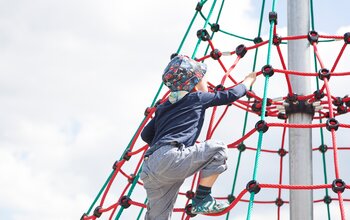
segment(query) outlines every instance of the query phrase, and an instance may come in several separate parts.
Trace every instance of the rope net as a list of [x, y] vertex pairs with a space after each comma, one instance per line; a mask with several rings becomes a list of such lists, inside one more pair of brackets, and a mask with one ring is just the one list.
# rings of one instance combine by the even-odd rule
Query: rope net
[[[333, 89], [350, 77], [350, 72], [338, 72], [338, 64], [346, 61], [346, 48], [350, 41], [350, 32], [340, 36], [319, 34], [314, 29], [313, 9], [311, 10], [312, 30], [304, 35], [296, 36], [280, 36], [277, 31], [277, 14], [275, 10], [275, 0], [272, 4], [272, 11], [268, 13], [270, 31], [265, 41], [261, 36], [266, 1], [262, 1], [260, 23], [257, 37], [251, 39], [227, 32], [220, 27], [219, 21], [226, 0], [221, 1], [215, 22], [211, 22], [218, 2], [215, 0], [206, 8], [207, 0], [202, 0], [195, 6], [195, 14], [176, 53], [180, 53], [192, 31], [197, 38], [192, 57], [200, 62], [206, 62], [212, 75], [208, 83], [210, 92], [231, 88], [240, 82], [244, 76], [239, 68], [247, 63], [253, 63], [253, 71], [259, 72], [255, 88], [251, 88], [246, 97], [226, 106], [215, 107], [207, 111], [207, 122], [200, 137], [201, 141], [214, 138], [225, 139], [229, 149], [228, 169], [213, 187], [215, 199], [229, 200], [231, 206], [223, 212], [200, 218], [201, 219], [210, 219], [214, 216], [221, 216], [220, 219], [240, 219], [261, 219], [261, 213], [268, 209], [275, 213], [275, 218], [280, 220], [284, 216], [288, 216], [289, 190], [307, 190], [313, 192], [315, 206], [324, 210], [322, 216], [326, 219], [346, 219], [344, 204], [350, 201], [350, 195], [346, 198], [350, 186], [345, 183], [350, 180], [340, 165], [344, 163], [346, 152], [350, 151], [350, 146], [339, 145], [340, 141], [348, 142], [350, 122], [344, 115], [350, 111], [350, 97], [332, 93]], [[169, 92], [161, 85], [150, 107], [146, 108], [144, 118], [121, 157], [113, 164], [111, 173], [86, 213], [82, 215], [81, 220], [102, 218], [107, 219], [143, 219], [147, 201], [139, 176], [143, 160], [143, 155], [148, 148], [140, 139], [140, 133], [148, 121], [152, 118], [157, 106], [167, 100]], [[285, 166], [288, 161], [287, 129], [311, 129], [319, 144], [312, 149], [314, 161], [314, 185], [288, 185]], [[289, 41], [302, 40], [309, 44], [314, 56], [315, 72], [303, 72], [287, 69], [284, 54]], [[173, 219], [189, 219], [194, 217], [190, 212], [190, 202], [198, 182], [198, 175], [194, 175], [183, 184], [173, 211]], [[295, 76], [315, 78], [315, 88], [312, 93], [304, 95], [294, 93], [290, 78]], [[312, 124], [289, 124], [288, 115], [301, 111], [313, 116]], [[326, 66], [322, 46], [332, 44], [332, 49], [340, 51], [331, 65]], [[235, 48], [225, 46], [226, 51], [219, 49], [220, 38], [213, 37], [219, 35], [233, 37], [238, 42]], [[193, 32], [194, 23], [200, 16], [204, 21], [204, 26]], [[260, 61], [268, 58], [261, 68], [255, 68]], [[204, 55], [200, 57], [196, 56], [203, 49]], [[256, 215], [253, 211], [253, 204], [256, 204]], [[259, 49], [265, 52], [259, 55]], [[331, 84], [334, 80], [338, 84]], [[159, 98], [161, 92], [165, 93]]]

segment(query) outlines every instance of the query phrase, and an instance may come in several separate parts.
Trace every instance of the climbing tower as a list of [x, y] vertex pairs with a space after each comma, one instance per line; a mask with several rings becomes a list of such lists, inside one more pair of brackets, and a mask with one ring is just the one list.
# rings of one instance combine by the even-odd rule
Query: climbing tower
[[[269, 2], [261, 1], [260, 16], [257, 33], [249, 33], [249, 36], [242, 36], [240, 30], [236, 30], [234, 24], [243, 21], [224, 19], [226, 10], [233, 6], [235, 1], [215, 0], [202, 0], [193, 5], [194, 14], [177, 50], [169, 54], [171, 58], [177, 54], [187, 54], [198, 61], [208, 63], [209, 91], [213, 92], [230, 88], [242, 81], [246, 73], [253, 71], [259, 72], [257, 81], [244, 98], [226, 106], [215, 107], [207, 111], [207, 120], [198, 141], [213, 139], [225, 140], [229, 149], [228, 169], [219, 179], [213, 189], [213, 197], [231, 202], [229, 208], [220, 213], [203, 216], [195, 216], [190, 213], [191, 203], [198, 180], [197, 174], [186, 180], [181, 189], [173, 213], [173, 219], [261, 219], [290, 219], [294, 220], [307, 219], [350, 219], [350, 215], [346, 211], [350, 196], [350, 178], [348, 161], [350, 127], [349, 117], [350, 99], [346, 94], [350, 73], [350, 69], [345, 69], [349, 59], [350, 31], [337, 35], [322, 34], [316, 31], [312, 0], [306, 2], [302, 0], [287, 1], [288, 28], [287, 33], [277, 27], [281, 23], [275, 0]], [[81, 216], [81, 220], [96, 219], [143, 219], [147, 200], [139, 175], [143, 160], [143, 155], [148, 147], [139, 137], [143, 128], [153, 116], [157, 106], [167, 100], [169, 91], [161, 84], [150, 106], [144, 110], [145, 116], [122, 155], [111, 165], [112, 169], [105, 183], [86, 212]], [[266, 9], [269, 3], [272, 10]]]

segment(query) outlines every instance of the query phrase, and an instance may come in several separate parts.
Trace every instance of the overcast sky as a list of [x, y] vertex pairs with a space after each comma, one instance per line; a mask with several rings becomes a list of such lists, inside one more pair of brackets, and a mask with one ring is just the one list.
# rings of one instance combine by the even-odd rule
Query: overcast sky
[[[39, 219], [58, 220], [77, 220], [87, 210], [110, 173], [114, 161], [118, 159], [141, 122], [145, 108], [150, 105], [161, 83], [161, 74], [172, 53], [176, 51], [193, 16], [197, 0], [160, 1], [134, 1], [52, 0], [12, 1], [0, 0], [0, 174], [0, 220], [35, 220]], [[244, 1], [228, 1], [223, 11], [222, 26], [225, 30], [253, 39], [257, 34], [261, 1], [248, 0]], [[330, 1], [314, 1], [316, 30], [322, 33], [342, 35], [350, 30], [348, 15], [349, 2], [344, 0]], [[214, 136], [229, 143], [240, 136], [243, 121], [242, 113], [232, 114]], [[232, 51], [241, 43], [251, 46], [250, 42], [230, 38], [218, 34], [214, 42], [223, 51]], [[232, 166], [220, 180], [224, 187], [216, 192], [226, 195], [230, 192], [237, 152], [233, 151], [229, 161]], [[339, 42], [319, 49], [327, 66], [331, 66], [343, 43]], [[184, 46], [183, 53], [191, 54], [196, 43], [195, 30], [202, 28], [204, 22], [200, 19], [195, 24], [189, 40]], [[276, 8], [280, 15], [279, 32], [284, 37], [287, 33], [285, 3], [280, 0]], [[349, 93], [347, 85], [350, 79], [345, 77], [341, 80], [334, 80], [331, 85], [337, 95], [342, 96]], [[237, 79], [243, 79], [245, 73], [252, 70], [252, 53], [237, 66]], [[286, 95], [286, 90], [282, 91], [277, 77], [271, 80], [270, 98]], [[243, 173], [242, 184], [251, 176], [254, 153], [247, 153], [245, 157], [248, 173]], [[258, 207], [256, 216], [270, 216], [276, 219], [276, 208], [270, 205], [270, 212]], [[349, 71], [349, 47], [339, 65], [339, 71]], [[209, 77], [219, 85], [216, 75], [217, 64], [210, 61]], [[349, 135], [350, 131], [341, 131], [337, 138], [341, 146], [347, 147], [345, 135]], [[243, 204], [239, 212], [232, 215], [237, 219], [245, 219], [247, 204]], [[269, 159], [279, 162], [277, 157], [267, 156], [262, 159], [262, 168], [270, 168]], [[346, 173], [345, 164], [350, 154], [346, 152], [339, 157], [343, 166], [340, 174]], [[265, 145], [280, 145], [280, 140], [267, 136]], [[266, 62], [266, 49], [262, 49], [262, 54], [258, 62], [258, 69]], [[334, 179], [331, 152], [328, 155], [330, 180]], [[263, 38], [267, 40], [268, 24], [265, 17], [262, 33]], [[268, 169], [259, 176], [264, 182], [269, 182]], [[323, 183], [322, 173], [314, 178], [315, 183]], [[256, 148], [257, 137], [253, 136], [248, 142]], [[337, 202], [333, 202], [335, 217], [339, 216]], [[224, 60], [227, 66], [233, 63], [235, 56]], [[140, 202], [144, 200], [144, 191], [139, 187]], [[262, 88], [263, 78], [258, 78], [257, 89]], [[267, 1], [265, 13], [271, 10], [271, 2]], [[342, 122], [350, 124], [349, 117], [342, 117]], [[324, 211], [326, 207], [322, 204], [315, 206]], [[252, 117], [250, 129], [258, 118]], [[232, 120], [240, 122], [236, 127], [231, 124]], [[325, 217], [324, 212], [316, 212], [318, 216]], [[318, 153], [314, 161], [321, 161]], [[288, 214], [288, 206], [284, 206], [284, 212]], [[206, 13], [212, 1], [207, 2]], [[115, 201], [116, 194], [107, 205]], [[277, 173], [272, 182], [277, 183]], [[278, 61], [275, 53], [273, 62]], [[137, 147], [144, 146], [139, 141]], [[319, 145], [319, 139], [313, 145]], [[343, 178], [350, 181], [350, 176]], [[346, 192], [343, 197], [350, 197]], [[322, 193], [316, 199], [322, 198]]]

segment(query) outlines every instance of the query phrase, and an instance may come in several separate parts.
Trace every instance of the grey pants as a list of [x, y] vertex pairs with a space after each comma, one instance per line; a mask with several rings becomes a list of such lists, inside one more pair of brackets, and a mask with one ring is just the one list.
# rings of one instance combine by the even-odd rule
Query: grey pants
[[204, 142], [188, 147], [183, 146], [179, 148], [169, 145], [163, 146], [157, 150], [147, 159], [145, 159], [140, 177], [144, 183], [144, 187], [146, 190], [148, 199], [147, 210], [145, 220], [170, 220], [180, 187], [186, 178], [201, 170], [201, 177], [206, 177], [224, 172], [227, 168], [226, 162], [227, 158], [226, 149], [227, 147], [224, 143], [211, 140]]

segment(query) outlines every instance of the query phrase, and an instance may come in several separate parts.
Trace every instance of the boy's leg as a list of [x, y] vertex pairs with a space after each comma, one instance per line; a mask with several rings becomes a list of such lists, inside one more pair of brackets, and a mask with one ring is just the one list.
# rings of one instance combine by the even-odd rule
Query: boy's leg
[[170, 146], [165, 146], [156, 151], [146, 160], [144, 162], [140, 176], [144, 184], [144, 188], [146, 189], [148, 201], [147, 207], [147, 211], [145, 216], [145, 220], [170, 220], [172, 213], [179, 191], [184, 179], [178, 178], [172, 181], [165, 181], [163, 174], [167, 172], [168, 167], [172, 166], [172, 162], [177, 158], [170, 152], [174, 150], [174, 147]]
[[145, 216], [145, 220], [170, 220], [172, 215], [173, 208], [177, 198], [182, 182], [178, 183], [175, 183], [171, 185], [165, 185], [158, 189], [147, 189], [148, 185], [147, 186], [147, 182], [145, 186], [147, 193], [148, 202], [147, 207], [147, 211]]
[[226, 152], [227, 146], [223, 142], [211, 140], [196, 144], [192, 146], [184, 148], [179, 152], [177, 164], [176, 169], [183, 170], [184, 177], [186, 178], [190, 176], [199, 171], [201, 171], [200, 184], [203, 184], [207, 186], [212, 186], [216, 180], [219, 175], [224, 172], [227, 168], [226, 162], [227, 158], [227, 154]]
[[207, 187], [212, 187], [215, 182], [217, 179], [219, 175], [220, 174], [216, 174], [206, 177], [200, 179], [199, 181], [199, 185], [201, 185]]
[[[149, 211], [146, 216], [146, 220], [170, 219], [172, 209], [176, 200], [177, 194], [181, 185], [186, 178], [201, 170], [201, 177], [202, 181], [206, 181], [214, 183], [218, 175], [227, 169], [226, 162], [227, 157], [226, 152], [226, 146], [223, 142], [207, 141], [188, 147], [179, 149], [172, 147], [163, 147], [150, 156], [148, 160], [144, 163], [143, 170], [141, 174], [141, 178], [145, 183], [144, 187], [146, 188], [149, 201]], [[154, 215], [159, 215], [162, 214], [162, 218], [158, 218]], [[178, 186], [169, 187], [178, 182]], [[158, 200], [162, 197], [162, 201]]]
[[[193, 146], [198, 152], [197, 158], [207, 158], [207, 161], [200, 170], [201, 170], [201, 174], [198, 187], [196, 193], [196, 195], [192, 202], [192, 213], [197, 214], [204, 214], [220, 212], [227, 208], [230, 205], [224, 201], [216, 201], [211, 195], [211, 188], [217, 179], [220, 173], [224, 172], [227, 169], [226, 162], [227, 157], [226, 152], [226, 146], [222, 142], [208, 141], [204, 145], [204, 152], [203, 150], [203, 146]], [[192, 151], [191, 146], [189, 151]], [[201, 161], [201, 159], [198, 160]]]

